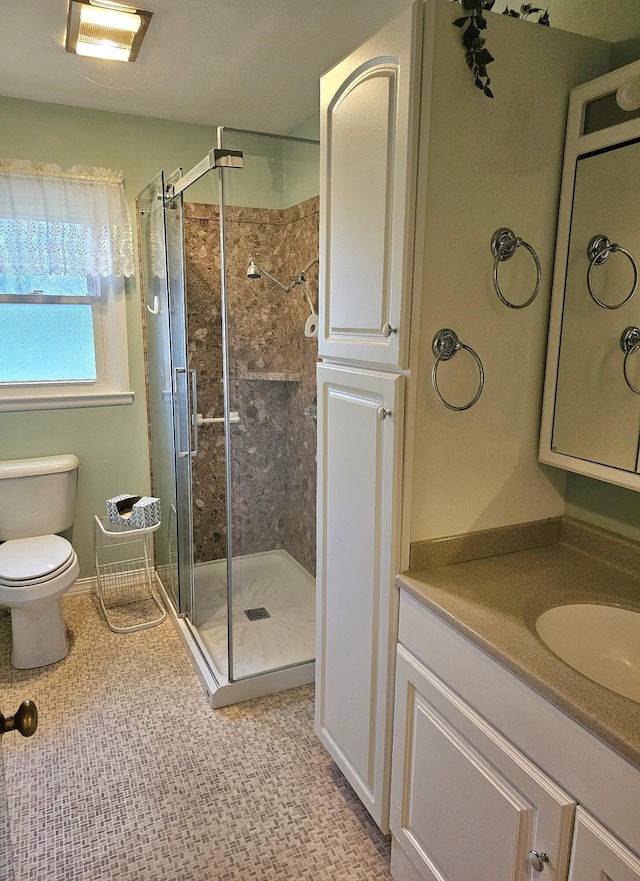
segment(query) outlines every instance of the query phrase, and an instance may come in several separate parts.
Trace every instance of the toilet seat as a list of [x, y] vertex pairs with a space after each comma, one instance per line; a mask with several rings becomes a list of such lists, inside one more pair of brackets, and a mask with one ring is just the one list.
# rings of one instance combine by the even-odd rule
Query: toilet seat
[[75, 555], [72, 545], [63, 537], [56, 535], [48, 535], [10, 540], [0, 545], [0, 584], [7, 587], [25, 587], [45, 583], [62, 574], [74, 565]]

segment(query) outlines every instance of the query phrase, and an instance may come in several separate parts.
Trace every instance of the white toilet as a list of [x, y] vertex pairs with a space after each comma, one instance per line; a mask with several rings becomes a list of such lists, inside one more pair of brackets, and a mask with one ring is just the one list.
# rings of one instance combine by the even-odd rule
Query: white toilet
[[67, 656], [69, 645], [61, 607], [61, 598], [77, 579], [79, 572], [77, 556], [71, 544], [57, 533], [69, 528], [74, 520], [78, 459], [75, 455], [67, 454], [39, 458], [0, 461], [0, 543], [0, 606], [10, 607], [12, 623], [12, 643], [11, 664], [18, 669], [27, 669], [55, 663]]

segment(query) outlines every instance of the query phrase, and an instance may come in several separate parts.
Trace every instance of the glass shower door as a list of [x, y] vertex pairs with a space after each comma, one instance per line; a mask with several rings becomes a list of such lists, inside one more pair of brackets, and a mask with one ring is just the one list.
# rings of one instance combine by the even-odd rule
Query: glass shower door
[[[315, 656], [315, 473], [316, 427], [309, 410], [314, 406], [317, 341], [309, 329], [311, 314], [317, 312], [318, 202], [319, 145], [315, 141], [224, 128], [219, 130], [219, 148], [242, 151], [245, 165], [241, 175], [221, 168], [222, 269], [228, 357], [225, 371], [230, 410], [239, 416], [228, 424], [228, 494], [230, 529], [230, 585], [228, 606], [233, 680], [239, 680], [312, 662]], [[248, 269], [251, 257], [262, 270], [261, 276]]]
[[166, 180], [162, 171], [140, 194], [137, 200], [140, 234], [149, 380], [153, 492], [161, 500], [162, 524], [156, 535], [156, 566], [158, 574], [178, 614], [192, 616], [193, 566], [191, 512], [191, 463], [195, 442], [195, 378], [188, 368], [183, 243], [183, 208], [181, 195], [166, 201], [167, 186], [178, 177], [179, 172]]
[[217, 172], [209, 166], [213, 153], [184, 176], [181, 169], [166, 179], [161, 172], [138, 197], [142, 268], [148, 356], [153, 486], [162, 503], [163, 520], [156, 547], [156, 568], [177, 612], [188, 624], [205, 657], [213, 659], [212, 673], [218, 679], [227, 677], [227, 550], [224, 411], [220, 285], [220, 237]]
[[148, 382], [153, 471], [153, 492], [160, 499], [162, 522], [155, 536], [157, 572], [175, 607], [179, 609], [179, 593], [177, 559], [177, 514], [173, 417], [173, 405], [166, 236], [164, 201], [165, 183], [162, 171], [138, 196], [137, 201], [142, 269], [142, 294], [144, 302], [149, 378]]
[[185, 281], [183, 196], [179, 195], [165, 202], [166, 246], [167, 260], [170, 361], [170, 383], [173, 420], [176, 527], [175, 533], [176, 547], [176, 566], [178, 590], [178, 608], [181, 615], [193, 618], [193, 541], [192, 518], [192, 458], [196, 451], [197, 440], [196, 407], [196, 380], [194, 372], [190, 369], [187, 342], [187, 294]]
[[227, 575], [228, 525], [227, 520], [226, 441], [227, 423], [230, 418], [225, 390], [224, 351], [225, 345], [221, 275], [219, 190], [218, 169], [210, 169], [182, 191], [184, 305], [185, 351], [188, 356], [187, 369], [194, 382], [196, 408], [195, 427], [197, 439], [190, 461], [190, 520], [192, 527], [193, 581], [193, 602], [190, 615], [197, 637], [212, 658], [217, 675], [229, 677], [229, 655], [227, 601]]
[[[169, 181], [158, 178], [145, 197], [150, 209], [158, 193], [172, 196], [162, 200], [166, 270], [164, 279], [152, 279], [146, 297], [152, 407], [163, 415], [152, 417], [154, 483], [166, 478], [167, 527], [162, 559], [171, 578], [172, 598], [219, 684], [294, 667], [310, 668], [314, 657], [315, 467], [315, 387], [318, 231], [318, 143], [313, 141], [219, 128], [217, 147], [190, 171]], [[246, 272], [252, 256], [265, 267], [265, 279]], [[143, 257], [153, 239], [141, 215]], [[244, 153], [245, 171], [237, 172], [239, 153]]]

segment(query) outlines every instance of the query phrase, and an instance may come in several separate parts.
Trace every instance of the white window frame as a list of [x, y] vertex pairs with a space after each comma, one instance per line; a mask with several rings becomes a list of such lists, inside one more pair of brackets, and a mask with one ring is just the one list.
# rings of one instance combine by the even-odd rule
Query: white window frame
[[[99, 291], [99, 296], [93, 295], [72, 298], [74, 302], [92, 302], [97, 380], [48, 381], [40, 382], [0, 382], [0, 412], [23, 411], [132, 404], [135, 396], [130, 389], [128, 359], [125, 283], [123, 277], [95, 278], [95, 291]], [[0, 294], [0, 302], [44, 302], [53, 304], [70, 298], [64, 296], [31, 294], [7, 295]]]

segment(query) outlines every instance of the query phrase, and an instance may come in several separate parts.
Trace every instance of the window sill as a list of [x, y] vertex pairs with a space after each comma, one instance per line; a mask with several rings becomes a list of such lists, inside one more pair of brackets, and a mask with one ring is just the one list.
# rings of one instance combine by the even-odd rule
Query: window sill
[[9, 412], [60, 409], [96, 407], [101, 406], [131, 405], [135, 399], [133, 391], [123, 392], [115, 392], [95, 392], [75, 394], [54, 394], [40, 395], [36, 393], [11, 396], [3, 396], [0, 391], [0, 412]]

